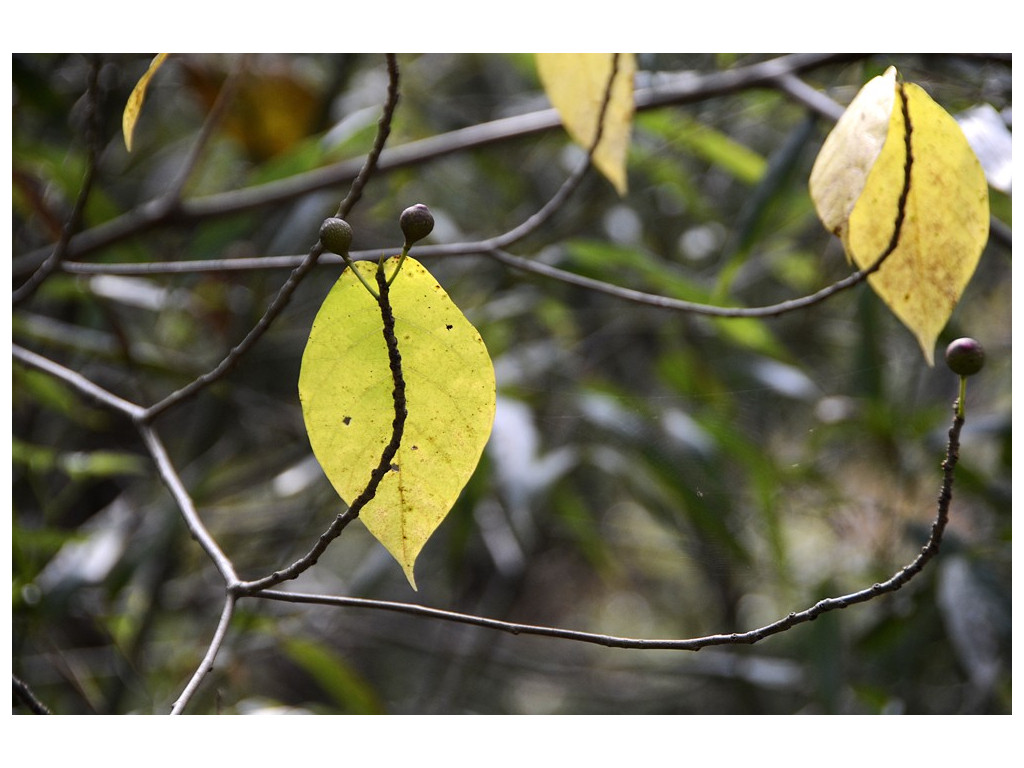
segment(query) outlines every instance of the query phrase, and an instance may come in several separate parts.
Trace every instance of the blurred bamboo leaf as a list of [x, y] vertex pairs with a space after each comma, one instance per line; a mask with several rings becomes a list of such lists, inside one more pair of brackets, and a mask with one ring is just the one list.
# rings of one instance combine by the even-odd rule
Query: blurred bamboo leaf
[[289, 658], [309, 674], [343, 712], [353, 714], [384, 714], [385, 710], [379, 696], [370, 683], [337, 654], [323, 644], [301, 638], [289, 637], [282, 640], [282, 647]]
[[661, 111], [643, 114], [637, 118], [637, 125], [674, 145], [680, 145], [693, 154], [722, 169], [737, 179], [747, 184], [755, 184], [761, 179], [767, 167], [767, 161], [760, 154], [715, 128], [676, 112]]

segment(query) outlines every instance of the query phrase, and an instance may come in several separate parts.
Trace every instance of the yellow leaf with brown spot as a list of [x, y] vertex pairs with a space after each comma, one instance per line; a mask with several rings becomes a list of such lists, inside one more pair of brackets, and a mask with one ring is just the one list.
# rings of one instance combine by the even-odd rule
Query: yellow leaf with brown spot
[[[491, 431], [495, 409], [495, 379], [491, 360], [480, 335], [429, 272], [414, 259], [408, 257], [388, 292], [405, 385], [407, 416], [399, 448], [373, 499], [361, 510], [360, 519], [400, 564], [414, 589], [414, 564], [424, 544], [442, 522], [475, 469]], [[374, 285], [377, 264], [358, 262], [344, 271], [317, 313], [302, 360], [298, 387], [305, 423], [313, 452], [338, 494], [349, 503], [362, 493], [392, 436], [395, 413], [392, 377], [380, 306], [353, 271], [357, 269], [369, 285]], [[393, 274], [397, 258], [384, 262], [388, 274]]]

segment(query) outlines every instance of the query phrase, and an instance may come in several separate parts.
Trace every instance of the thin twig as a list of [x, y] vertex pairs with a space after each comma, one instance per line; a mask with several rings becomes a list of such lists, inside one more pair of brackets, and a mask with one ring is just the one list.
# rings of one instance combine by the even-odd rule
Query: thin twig
[[237, 584], [234, 588], [236, 594], [251, 594], [294, 578], [314, 565], [332, 541], [338, 537], [347, 525], [358, 517], [362, 510], [375, 496], [380, 483], [391, 469], [393, 460], [400, 446], [407, 417], [406, 387], [403, 373], [401, 356], [395, 330], [395, 320], [389, 297], [390, 286], [384, 274], [383, 265], [379, 264], [375, 273], [378, 289], [376, 296], [382, 319], [382, 331], [387, 348], [393, 387], [392, 394], [394, 413], [391, 438], [383, 450], [378, 464], [372, 471], [367, 485], [345, 512], [337, 516], [330, 526], [321, 534], [313, 548], [305, 555], [286, 568], [254, 581]]
[[901, 83], [898, 91], [905, 125], [904, 136], [905, 161], [903, 183], [897, 205], [892, 234], [886, 247], [872, 264], [810, 295], [760, 307], [726, 307], [683, 300], [626, 288], [563, 270], [549, 265], [512, 255], [497, 247], [489, 248], [487, 252], [494, 259], [509, 266], [583, 288], [632, 302], [660, 308], [717, 317], [740, 318], [774, 317], [809, 307], [825, 300], [866, 280], [868, 276], [877, 271], [898, 247], [906, 214], [906, 206], [911, 186], [913, 162], [912, 139], [913, 130], [906, 96]]
[[[292, 272], [280, 289], [261, 318], [240, 343], [230, 350], [227, 356], [214, 368], [148, 408], [145, 419], [152, 419], [221, 378], [236, 366], [244, 354], [255, 345], [285, 308], [301, 282], [317, 263], [324, 250], [319, 240], [313, 246], [304, 260]], [[378, 125], [377, 139], [363, 166], [352, 185], [353, 189], [339, 207], [339, 215], [346, 213], [358, 199], [363, 188], [376, 167], [378, 159], [390, 130], [390, 126], [398, 100], [398, 71], [393, 54], [388, 54], [389, 85], [386, 99]]]
[[619, 58], [620, 54], [612, 54], [611, 70], [597, 115], [597, 126], [593, 140], [587, 150], [585, 161], [565, 180], [552, 198], [536, 212], [518, 226], [489, 240], [493, 248], [506, 248], [536, 231], [554, 215], [577, 189], [591, 166], [593, 157], [605, 131], [605, 122], [620, 64]]
[[156, 432], [152, 426], [140, 420], [137, 425], [141, 435], [163, 481], [168, 488], [192, 536], [212, 560], [225, 581], [230, 586], [238, 581], [232, 562], [220, 548], [201, 520], [190, 495], [181, 480]]
[[392, 121], [400, 96], [399, 84], [400, 76], [396, 54], [390, 53], [385, 55], [388, 78], [387, 92], [384, 107], [378, 122], [378, 127], [374, 142], [359, 172], [353, 180], [348, 193], [337, 209], [336, 217], [344, 219], [359, 200], [366, 185], [377, 169], [388, 138], [390, 134]]
[[[188, 224], [282, 204], [312, 193], [349, 183], [357, 177], [362, 165], [360, 161], [349, 160], [261, 185], [184, 201], [172, 219], [165, 210], [150, 203], [75, 236], [69, 245], [69, 255], [75, 259], [169, 223]], [[867, 54], [792, 54], [732, 70], [697, 75], [686, 73], [665, 80], [655, 87], [638, 89], [635, 94], [635, 110], [640, 112], [667, 106], [692, 103], [752, 88], [776, 88], [779, 80], [787, 74], [799, 74], [832, 64], [865, 58]], [[557, 110], [546, 109], [476, 125], [392, 148], [382, 153], [377, 168], [379, 174], [421, 164], [467, 150], [550, 131], [562, 125]], [[31, 268], [45, 257], [45, 252], [35, 251], [18, 257], [15, 262], [15, 273]]]
[[725, 307], [677, 299], [624, 288], [509, 254], [497, 247], [487, 251], [491, 257], [506, 265], [626, 300], [660, 308], [718, 317], [744, 318], [774, 317], [805, 308], [821, 302], [864, 281], [868, 276], [877, 271], [898, 247], [906, 214], [906, 206], [911, 186], [913, 162], [912, 140], [913, 128], [910, 117], [908, 100], [901, 83], [898, 90], [904, 123], [904, 147], [905, 157], [903, 179], [890, 241], [872, 264], [810, 295], [760, 307]]
[[14, 699], [19, 700], [25, 704], [33, 714], [47, 715], [52, 714], [51, 710], [39, 700], [29, 686], [16, 675], [12, 675], [12, 691]]
[[165, 193], [164, 200], [168, 209], [177, 209], [181, 202], [184, 188], [196, 167], [216, 128], [220, 125], [237, 89], [237, 85], [243, 74], [249, 55], [243, 54], [224, 82], [191, 148], [176, 177]]
[[170, 714], [177, 715], [182, 713], [203, 680], [212, 669], [215, 659], [224, 640], [231, 621], [236, 601], [235, 595], [228, 593], [226, 597], [224, 607], [213, 638], [202, 660], [180, 696], [174, 704]]
[[98, 166], [99, 148], [99, 93], [98, 74], [101, 67], [100, 57], [95, 57], [92, 61], [85, 97], [86, 105], [85, 123], [86, 129], [86, 168], [78, 194], [70, 215], [62, 228], [58, 241], [47, 258], [25, 282], [13, 291], [13, 305], [17, 306], [29, 299], [48, 277], [59, 268], [67, 255], [72, 237], [81, 225], [86, 204], [92, 189]]
[[778, 89], [792, 100], [801, 104], [815, 114], [834, 123], [839, 119], [844, 111], [843, 107], [823, 93], [805, 82], [792, 71], [787, 71], [772, 79], [772, 82]]
[[81, 393], [134, 420], [141, 419], [146, 411], [143, 407], [122, 398], [104, 389], [80, 374], [36, 353], [15, 344], [11, 346], [14, 359], [63, 381]]
[[955, 468], [959, 455], [959, 438], [964, 422], [954, 403], [954, 418], [948, 433], [947, 451], [943, 465], [943, 479], [938, 498], [936, 516], [928, 539], [916, 557], [887, 580], [855, 592], [821, 600], [805, 610], [791, 613], [777, 621], [743, 633], [718, 634], [686, 639], [650, 639], [625, 637], [578, 631], [562, 628], [515, 623], [406, 603], [335, 596], [265, 590], [257, 592], [254, 596], [283, 602], [376, 609], [471, 625], [513, 634], [549, 637], [625, 649], [697, 651], [705, 647], [731, 645], [750, 645], [799, 625], [813, 620], [825, 613], [849, 607], [899, 590], [918, 574], [939, 551], [944, 531], [948, 522]]

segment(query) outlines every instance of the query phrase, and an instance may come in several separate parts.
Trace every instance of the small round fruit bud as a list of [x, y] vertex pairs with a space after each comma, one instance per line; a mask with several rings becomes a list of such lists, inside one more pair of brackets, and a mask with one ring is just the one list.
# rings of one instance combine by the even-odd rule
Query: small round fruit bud
[[980, 343], [972, 338], [960, 338], [950, 343], [945, 352], [945, 359], [950, 369], [955, 373], [964, 377], [973, 375], [981, 370], [985, 361], [985, 353]]
[[400, 225], [405, 238], [405, 244], [406, 248], [430, 234], [434, 226], [434, 219], [428, 207], [423, 204], [416, 204], [404, 210], [400, 217]]
[[319, 232], [320, 242], [327, 251], [343, 256], [348, 253], [353, 235], [351, 226], [343, 219], [332, 217], [324, 220]]

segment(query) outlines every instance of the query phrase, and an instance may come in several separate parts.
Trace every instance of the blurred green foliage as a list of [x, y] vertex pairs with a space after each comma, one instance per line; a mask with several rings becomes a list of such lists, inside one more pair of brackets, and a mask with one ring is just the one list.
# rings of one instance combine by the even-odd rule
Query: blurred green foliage
[[[647, 307], [523, 273], [479, 255], [425, 262], [483, 335], [495, 362], [500, 401], [492, 444], [459, 502], [420, 557], [416, 595], [397, 566], [357, 522], [289, 589], [421, 603], [513, 621], [637, 637], [684, 637], [752, 629], [817, 601], [885, 579], [917, 554], [932, 520], [956, 379], [945, 367], [927, 368], [913, 339], [864, 285], [805, 311], [770, 320], [716, 320]], [[189, 711], [251, 712], [284, 707], [316, 712], [459, 713], [1004, 713], [1010, 711], [1011, 435], [1010, 246], [994, 237], [941, 342], [971, 334], [989, 350], [986, 370], [971, 381], [950, 527], [940, 556], [903, 590], [746, 647], [688, 653], [616, 650], [492, 631], [379, 611], [244, 601], [215, 667]], [[60, 713], [167, 712], [204, 653], [221, 610], [222, 586], [213, 567], [188, 535], [133, 426], [42, 374], [15, 366], [13, 381], [13, 669], [51, 709]], [[730, 305], [765, 305], [813, 291], [849, 273], [840, 248], [815, 219], [805, 186], [809, 169], [829, 125], [779, 91], [759, 87], [638, 114], [625, 199], [594, 173], [547, 226], [513, 249], [519, 255], [636, 290]], [[273, 328], [229, 376], [155, 422], [202, 516], [244, 578], [262, 576], [304, 554], [341, 507], [309, 452], [296, 392], [299, 362], [313, 317], [339, 271], [324, 265], [309, 276]], [[90, 67], [98, 60], [101, 163], [83, 225], [92, 228], [159, 195], [183, 162], [231, 57], [173, 56], [151, 84], [129, 156], [119, 133], [120, 111], [148, 56], [15, 55], [13, 59], [14, 285], [30, 273], [32, 253], [53, 245], [75, 199], [86, 162], [84, 93]], [[127, 399], [148, 405], [213, 367], [253, 327], [288, 272], [268, 269], [147, 276], [57, 274], [13, 314], [13, 341], [52, 358]], [[236, 190], [366, 154], [387, 82], [379, 55], [256, 56], [226, 127], [215, 135], [185, 193], [190, 196]], [[455, 153], [375, 176], [350, 218], [357, 248], [401, 248], [398, 213], [416, 201], [429, 204], [438, 223], [429, 243], [446, 244], [493, 236], [516, 225], [550, 198], [581, 155], [554, 129]], [[431, 54], [400, 57], [403, 93], [389, 146], [546, 107], [529, 56]], [[346, 190], [329, 188], [256, 211], [152, 231], [88, 255], [87, 261], [141, 263], [305, 253]], [[1010, 110], [1010, 63], [985, 57], [881, 55], [818, 67], [804, 81], [845, 104], [865, 80], [892, 64], [953, 113], [984, 102]], [[696, 77], [771, 57], [640, 56], [641, 77], [690, 70]], [[1010, 226], [1009, 195], [992, 190], [994, 216]], [[284, 123], [288, 141], [270, 142], [261, 126]]]

